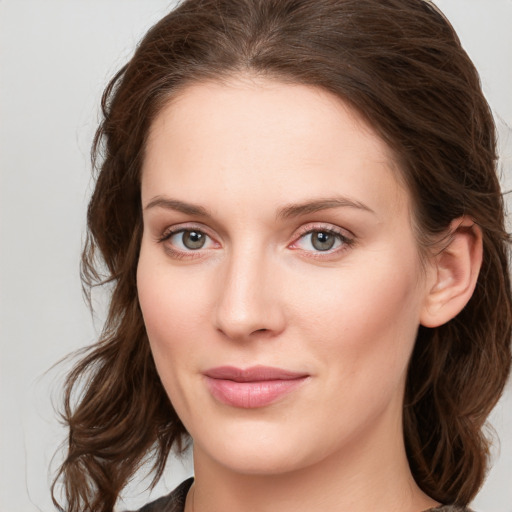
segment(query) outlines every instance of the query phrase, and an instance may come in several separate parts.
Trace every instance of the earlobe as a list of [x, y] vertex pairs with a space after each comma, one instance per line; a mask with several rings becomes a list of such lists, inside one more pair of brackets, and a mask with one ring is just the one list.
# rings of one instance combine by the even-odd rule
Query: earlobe
[[437, 327], [447, 322], [456, 316], [465, 306], [473, 294], [482, 262], [483, 246], [481, 229], [468, 217], [461, 217], [453, 221], [450, 226], [448, 242], [437, 255], [432, 257], [432, 279], [429, 280], [427, 292], [421, 315], [420, 322], [424, 327]]

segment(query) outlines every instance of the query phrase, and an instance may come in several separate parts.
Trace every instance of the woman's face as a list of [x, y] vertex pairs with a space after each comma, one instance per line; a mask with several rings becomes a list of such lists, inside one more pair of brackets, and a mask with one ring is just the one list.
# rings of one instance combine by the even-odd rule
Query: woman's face
[[193, 438], [196, 457], [204, 457], [236, 472], [260, 474], [284, 472], [314, 464], [331, 456], [347, 457], [360, 450], [371, 450], [376, 457], [401, 443], [401, 411], [406, 371], [428, 290], [411, 225], [411, 198], [398, 179], [388, 148], [351, 108], [331, 94], [315, 88], [259, 79], [239, 79], [224, 83], [205, 83], [189, 86], [160, 112], [152, 125], [142, 175], [144, 230], [138, 269], [139, 297], [156, 366], [170, 400]]

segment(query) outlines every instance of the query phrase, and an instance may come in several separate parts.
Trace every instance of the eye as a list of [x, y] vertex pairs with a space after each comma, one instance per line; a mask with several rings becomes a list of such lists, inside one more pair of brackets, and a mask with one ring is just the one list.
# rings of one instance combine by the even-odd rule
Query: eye
[[322, 252], [329, 251], [338, 247], [342, 244], [341, 237], [339, 234], [328, 231], [312, 231], [305, 234], [299, 238], [295, 245], [301, 249], [318, 251]]
[[315, 231], [308, 234], [304, 236], [308, 242], [315, 250], [322, 251], [327, 251], [333, 249], [333, 248], [337, 242], [340, 243], [338, 235], [331, 233], [323, 231]]
[[291, 246], [292, 248], [314, 253], [335, 253], [349, 247], [354, 241], [341, 233], [331, 228], [329, 229], [306, 229], [308, 230], [302, 233]]
[[207, 241], [209, 237], [204, 233], [198, 230], [183, 230], [172, 235], [168, 240], [174, 245], [178, 246], [183, 250], [197, 250], [203, 248]]
[[164, 244], [166, 250], [174, 256], [184, 256], [188, 253], [196, 252], [202, 250], [206, 250], [217, 246], [213, 239], [202, 230], [194, 228], [184, 229], [186, 228], [179, 228], [167, 230], [158, 241]]

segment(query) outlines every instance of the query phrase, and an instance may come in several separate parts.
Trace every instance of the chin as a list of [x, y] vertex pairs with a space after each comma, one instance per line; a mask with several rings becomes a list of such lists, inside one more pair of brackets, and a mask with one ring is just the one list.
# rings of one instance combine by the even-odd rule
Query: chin
[[292, 472], [314, 464], [321, 459], [321, 450], [315, 450], [308, 453], [307, 447], [312, 444], [305, 439], [301, 439], [291, 433], [290, 428], [281, 428], [268, 424], [264, 425], [256, 423], [251, 425], [241, 424], [220, 428], [217, 436], [213, 429], [209, 431], [206, 438], [200, 435], [194, 440], [194, 450], [205, 454], [211, 459], [228, 470], [239, 474], [256, 475], [277, 475]]
[[288, 451], [282, 449], [276, 450], [276, 443], [272, 443], [272, 446], [262, 446], [258, 443], [250, 446], [239, 447], [238, 443], [229, 450], [218, 453], [213, 453], [209, 456], [217, 458], [217, 462], [230, 471], [239, 474], [258, 476], [264, 476], [279, 475], [292, 472], [308, 466], [308, 462], [298, 457], [297, 450]]

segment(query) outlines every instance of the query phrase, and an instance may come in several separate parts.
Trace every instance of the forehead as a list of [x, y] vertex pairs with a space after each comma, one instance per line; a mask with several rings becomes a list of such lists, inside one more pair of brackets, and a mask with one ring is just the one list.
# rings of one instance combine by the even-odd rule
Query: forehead
[[142, 181], [142, 195], [162, 194], [165, 187], [183, 191], [201, 201], [213, 189], [221, 196], [243, 198], [246, 191], [264, 194], [268, 201], [283, 199], [287, 196], [299, 200], [308, 195], [337, 193], [350, 195], [371, 196], [373, 201], [397, 204], [408, 195], [399, 182], [399, 172], [390, 149], [355, 110], [335, 95], [316, 87], [290, 84], [260, 78], [241, 77], [221, 82], [203, 82], [187, 86], [167, 103], [152, 124], [146, 149]]

